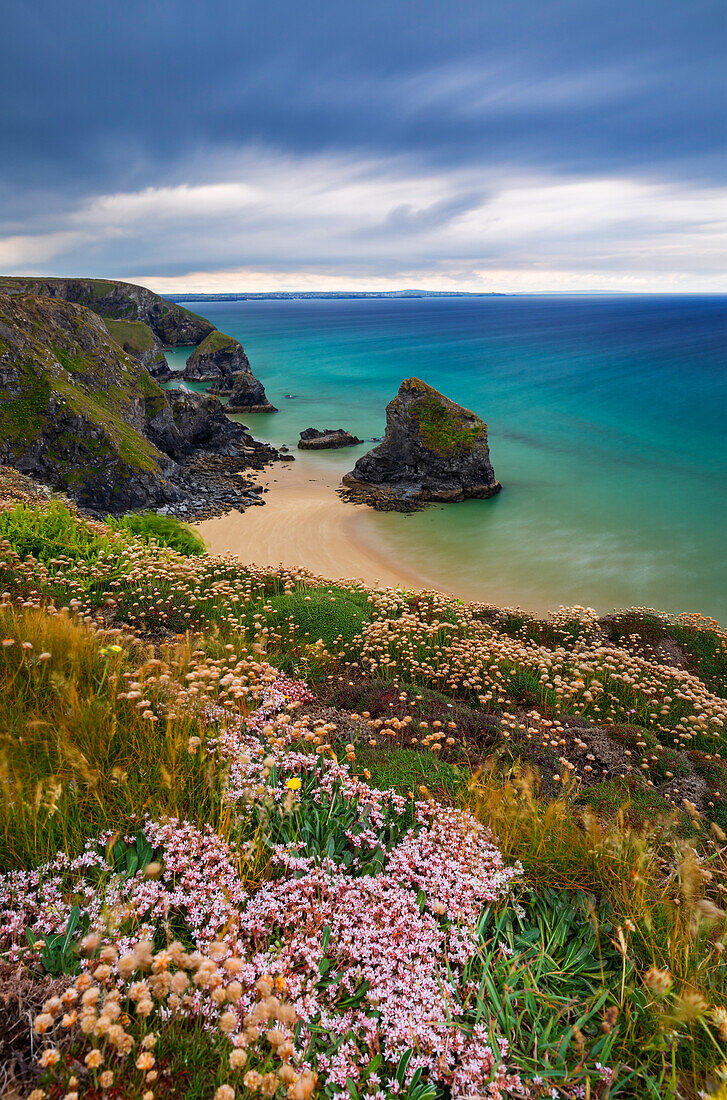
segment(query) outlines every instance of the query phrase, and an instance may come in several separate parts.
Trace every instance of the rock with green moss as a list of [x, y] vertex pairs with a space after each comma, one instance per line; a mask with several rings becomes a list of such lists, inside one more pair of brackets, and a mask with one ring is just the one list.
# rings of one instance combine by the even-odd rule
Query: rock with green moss
[[170, 369], [162, 346], [148, 325], [140, 321], [114, 320], [110, 318], [104, 318], [104, 322], [113, 340], [128, 354], [137, 359], [156, 381], [169, 381], [175, 376]]
[[[248, 468], [258, 468], [278, 456], [274, 449], [254, 442], [242, 426], [229, 420], [218, 397], [174, 391], [168, 395], [151, 377], [138, 358], [132, 358], [113, 340], [100, 316], [85, 308], [55, 298], [0, 294], [0, 464], [8, 465], [66, 494], [87, 510], [104, 514], [163, 505], [178, 507], [185, 516], [236, 507], [244, 496], [236, 474]], [[211, 456], [225, 468], [210, 475]]]
[[40, 297], [0, 295], [0, 461], [65, 492], [83, 506], [118, 511], [162, 502], [169, 499], [164, 477], [174, 464], [143, 435], [146, 419], [152, 409], [165, 403], [164, 394], [140, 364], [120, 349], [97, 314], [67, 302]]
[[145, 288], [134, 284], [112, 280], [81, 278], [72, 279], [18, 276], [14, 277], [0, 277], [0, 291], [11, 295], [30, 294], [59, 299], [85, 306], [105, 318], [127, 321], [140, 321], [149, 326], [156, 338], [165, 346], [183, 346], [200, 344], [215, 328], [209, 321]]
[[456, 502], [471, 498], [488, 498], [501, 491], [489, 457], [487, 425], [474, 413], [455, 403], [421, 380], [411, 377], [402, 383], [397, 395], [387, 406], [385, 441], [357, 461], [353, 471], [343, 478], [343, 485], [356, 491], [358, 499], [365, 499], [368, 493], [373, 504], [378, 494], [385, 494], [390, 507], [398, 501], [406, 511], [415, 503]]
[[248, 358], [241, 344], [234, 338], [216, 330], [209, 335], [197, 349], [188, 358], [183, 376], [185, 380], [200, 383], [211, 383], [210, 393], [229, 397], [228, 411], [233, 412], [272, 412], [277, 411], [267, 399], [263, 385], [252, 372]]
[[217, 392], [229, 392], [235, 375], [240, 372], [251, 373], [250, 363], [242, 345], [234, 338], [215, 329], [187, 358], [183, 376], [185, 380], [200, 383], [214, 383]]

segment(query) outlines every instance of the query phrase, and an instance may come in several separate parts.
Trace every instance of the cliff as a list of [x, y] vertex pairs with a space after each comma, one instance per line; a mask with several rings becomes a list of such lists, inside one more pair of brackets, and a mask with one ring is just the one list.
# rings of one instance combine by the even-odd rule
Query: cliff
[[206, 337], [187, 359], [183, 376], [186, 381], [214, 383], [218, 392], [229, 392], [235, 375], [240, 372], [251, 372], [250, 363], [242, 345], [234, 338], [216, 330]]
[[156, 381], [166, 381], [174, 375], [169, 368], [162, 346], [148, 325], [140, 321], [123, 321], [105, 318], [104, 322], [113, 340], [128, 354], [139, 361]]
[[167, 346], [181, 346], [198, 344], [214, 331], [214, 326], [207, 320], [145, 288], [134, 284], [112, 280], [47, 278], [43, 277], [0, 277], [0, 291], [12, 295], [32, 294], [61, 300], [85, 306], [101, 316], [119, 321], [140, 321], [147, 325], [160, 342]]
[[[62, 491], [88, 510], [117, 512], [164, 504], [177, 504], [188, 515], [191, 497], [203, 497], [205, 510], [209, 512], [209, 486], [201, 469], [191, 474], [178, 463], [190, 461], [200, 448], [232, 463], [228, 473], [259, 466], [277, 456], [274, 450], [252, 440], [243, 427], [228, 420], [217, 398], [176, 392], [167, 396], [138, 361], [123, 351], [96, 313], [60, 299], [0, 294], [0, 461]], [[239, 483], [225, 499], [234, 501], [240, 497]]]
[[185, 380], [201, 383], [211, 382], [210, 392], [229, 397], [228, 412], [272, 412], [277, 411], [267, 399], [263, 385], [252, 373], [249, 361], [242, 345], [234, 338], [217, 330], [207, 337], [203, 342], [188, 358], [183, 376]]
[[355, 491], [356, 497], [370, 504], [395, 508], [399, 505], [405, 510], [422, 503], [461, 501], [468, 498], [488, 498], [499, 492], [501, 487], [495, 476], [489, 457], [487, 426], [477, 415], [455, 403], [421, 380], [411, 378], [403, 381], [397, 394], [386, 408], [386, 430], [383, 442], [358, 460], [352, 472], [343, 477], [344, 486]]

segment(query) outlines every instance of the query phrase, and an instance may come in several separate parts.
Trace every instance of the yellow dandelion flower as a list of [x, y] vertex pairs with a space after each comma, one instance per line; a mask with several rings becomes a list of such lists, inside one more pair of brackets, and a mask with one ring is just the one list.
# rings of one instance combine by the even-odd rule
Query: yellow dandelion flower
[[300, 778], [294, 777], [286, 780], [285, 785], [287, 789], [292, 791], [300, 789], [302, 785], [302, 782]]

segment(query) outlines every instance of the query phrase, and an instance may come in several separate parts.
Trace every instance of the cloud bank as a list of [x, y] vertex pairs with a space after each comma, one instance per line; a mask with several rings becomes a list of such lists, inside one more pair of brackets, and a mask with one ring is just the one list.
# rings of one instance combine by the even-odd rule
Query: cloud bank
[[727, 290], [727, 79], [723, 62], [727, 32], [721, 0], [679, 4], [513, 0], [508, 6], [475, 1], [352, 5], [315, 0], [307, 6], [275, 0], [265, 6], [214, 0], [203, 6], [182, 1], [95, 6], [44, 1], [11, 10], [0, 63], [4, 108], [0, 123], [0, 269], [7, 273], [92, 274], [131, 278], [161, 290], [390, 289], [409, 286], [467, 290]]

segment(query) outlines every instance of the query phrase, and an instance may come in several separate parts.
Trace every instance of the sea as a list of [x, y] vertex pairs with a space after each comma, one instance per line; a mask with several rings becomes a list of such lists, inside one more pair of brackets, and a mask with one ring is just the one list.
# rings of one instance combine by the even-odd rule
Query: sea
[[[504, 490], [495, 499], [432, 507], [412, 515], [366, 511], [365, 536], [389, 558], [435, 583], [483, 600], [539, 612], [577, 604], [605, 612], [624, 607], [649, 607], [671, 612], [697, 612], [727, 623], [727, 296], [613, 296], [517, 295], [480, 297], [207, 301], [183, 303], [241, 341], [278, 414], [243, 416], [256, 438], [294, 447], [303, 428], [344, 427], [368, 442], [360, 447], [305, 456], [342, 474], [385, 432], [385, 408], [404, 378], [417, 376], [481, 416], [488, 424], [491, 461]], [[190, 348], [170, 351], [170, 366], [181, 368]]]

